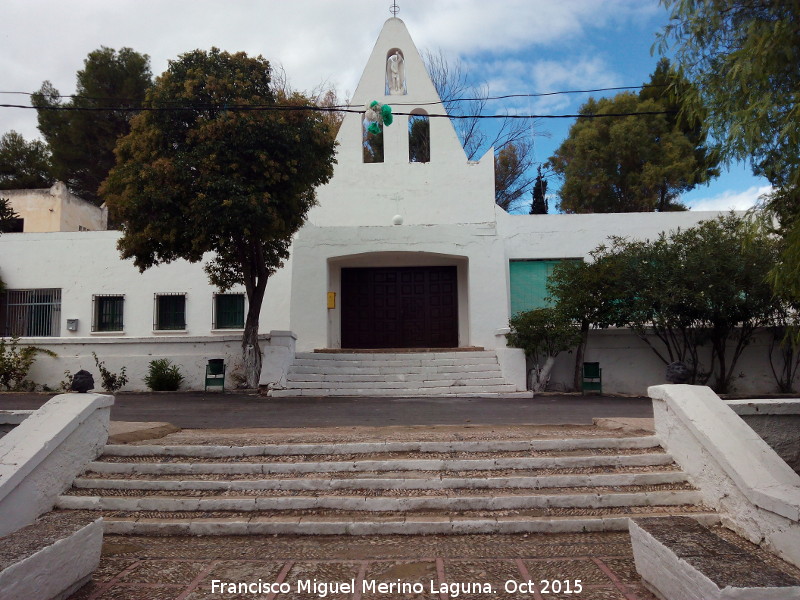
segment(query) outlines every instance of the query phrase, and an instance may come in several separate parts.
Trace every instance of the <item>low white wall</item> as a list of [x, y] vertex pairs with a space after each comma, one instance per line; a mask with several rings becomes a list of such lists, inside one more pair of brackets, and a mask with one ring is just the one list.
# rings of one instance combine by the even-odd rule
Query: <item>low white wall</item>
[[762, 544], [785, 560], [800, 567], [800, 477], [724, 402], [709, 387], [682, 385], [661, 385], [648, 388], [648, 392], [653, 401], [656, 432], [664, 447], [687, 474], [690, 482], [700, 490], [705, 504], [719, 511], [724, 524], [755, 543]]
[[6, 535], [32, 522], [40, 515], [52, 509], [58, 496], [67, 489], [86, 464], [99, 456], [107, 440], [110, 408], [114, 401], [114, 397], [94, 394], [63, 394], [54, 397], [0, 440], [0, 536]]
[[73, 533], [56, 541], [21, 561], [14, 564], [0, 572], [0, 599], [5, 600], [60, 600], [68, 598], [83, 585], [90, 580], [92, 574], [99, 564], [102, 549], [103, 529], [102, 519], [98, 519]]
[[518, 390], [523, 391], [527, 389], [527, 371], [526, 358], [523, 350], [517, 348], [499, 347], [496, 350], [498, 362], [500, 366], [503, 377], [507, 383], [516, 385]]
[[266, 386], [270, 389], [281, 389], [286, 387], [286, 379], [289, 368], [294, 361], [296, 350], [296, 343], [297, 337], [292, 331], [271, 331], [270, 336], [270, 344], [264, 348], [262, 367], [259, 384], [261, 386]]
[[[639, 395], [646, 395], [649, 386], [665, 382], [666, 366], [647, 345], [633, 331], [626, 329], [591, 330], [584, 360], [588, 362], [599, 362], [602, 370], [603, 392]], [[762, 334], [756, 336], [751, 344], [747, 346], [737, 364], [731, 392], [746, 394], [765, 394], [778, 390], [771, 372], [768, 360], [768, 337]], [[557, 357], [548, 391], [568, 391], [573, 389], [573, 372], [576, 354], [563, 352]], [[701, 357], [708, 366], [710, 357], [710, 348], [705, 348]], [[653, 337], [653, 343], [661, 349], [660, 343]]]
[[726, 402], [760, 437], [766, 441], [787, 464], [796, 472], [800, 472], [800, 399], [753, 399], [751, 400], [732, 400]]
[[[205, 367], [209, 359], [223, 358], [227, 364], [226, 389], [234, 388], [232, 374], [238, 371], [242, 374], [241, 335], [237, 333], [223, 336], [169, 336], [130, 338], [26, 338], [20, 343], [49, 349], [58, 354], [56, 358], [39, 355], [30, 372], [28, 378], [38, 384], [57, 390], [64, 377], [64, 371], [68, 370], [73, 374], [82, 368], [93, 374], [96, 391], [102, 391], [102, 380], [91, 353], [95, 351], [107, 369], [118, 374], [124, 365], [129, 381], [121, 391], [148, 391], [144, 379], [149, 371], [149, 363], [155, 359], [168, 358], [179, 367], [185, 379], [181, 390], [204, 390]], [[265, 369], [269, 370], [276, 359], [271, 349], [272, 334], [262, 334], [261, 340]], [[273, 332], [278, 334], [274, 339], [281, 346], [285, 345], [283, 332]]]

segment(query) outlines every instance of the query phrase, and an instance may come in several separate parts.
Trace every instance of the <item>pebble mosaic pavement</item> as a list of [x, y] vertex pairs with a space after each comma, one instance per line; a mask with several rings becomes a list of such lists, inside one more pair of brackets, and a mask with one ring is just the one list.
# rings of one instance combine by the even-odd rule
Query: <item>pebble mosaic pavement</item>
[[[325, 598], [364, 600], [396, 598], [445, 600], [456, 597], [466, 600], [486, 599], [581, 600], [656, 600], [643, 586], [635, 570], [628, 533], [624, 532], [526, 535], [416, 536], [204, 537], [105, 536], [102, 560], [90, 583], [71, 596], [69, 600], [271, 600], [320, 598], [314, 594], [296, 592], [296, 581], [305, 579], [331, 582], [356, 580], [355, 593], [343, 595], [331, 594]], [[211, 581], [215, 579], [236, 583], [289, 582], [290, 594], [212, 594]], [[505, 592], [506, 580], [539, 582], [543, 580], [581, 580], [582, 593], [542, 593], [538, 586], [533, 593]], [[423, 582], [424, 591], [421, 595], [361, 593], [361, 580], [385, 582]], [[431, 580], [437, 590], [441, 583], [479, 582], [492, 584], [493, 594], [464, 594], [430, 593]]]

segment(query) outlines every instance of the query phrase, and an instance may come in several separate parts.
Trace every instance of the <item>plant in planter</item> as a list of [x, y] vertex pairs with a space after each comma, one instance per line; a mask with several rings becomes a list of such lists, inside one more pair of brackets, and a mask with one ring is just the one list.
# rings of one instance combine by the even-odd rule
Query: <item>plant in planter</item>
[[184, 380], [184, 376], [180, 373], [179, 366], [171, 363], [169, 359], [164, 358], [154, 360], [149, 363], [149, 373], [144, 379], [147, 386], [154, 391], [174, 391], [178, 390]]

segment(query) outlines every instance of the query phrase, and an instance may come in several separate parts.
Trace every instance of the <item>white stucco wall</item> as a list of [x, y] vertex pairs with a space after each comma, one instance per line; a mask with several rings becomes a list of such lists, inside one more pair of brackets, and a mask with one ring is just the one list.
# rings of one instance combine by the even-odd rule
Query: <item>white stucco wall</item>
[[[231, 330], [213, 331], [213, 294], [217, 289], [210, 285], [201, 263], [193, 264], [181, 260], [140, 273], [131, 260], [120, 260], [116, 244], [121, 232], [115, 231], [6, 235], [0, 237], [0, 273], [8, 289], [60, 288], [62, 292], [61, 336], [68, 338], [105, 337], [110, 334], [91, 332], [92, 316], [92, 294], [124, 294], [124, 331], [121, 335], [115, 332], [110, 337], [231, 335]], [[288, 268], [284, 268], [270, 279], [261, 313], [260, 329], [263, 333], [273, 329], [288, 329]], [[186, 331], [153, 332], [154, 293], [186, 293]], [[66, 330], [66, 319], [79, 319], [78, 329], [74, 332]], [[243, 288], [235, 287], [230, 292], [243, 292]]]
[[691, 227], [702, 221], [716, 218], [720, 212], [688, 211], [656, 213], [557, 214], [539, 215], [510, 215], [497, 208], [497, 232], [504, 241], [506, 249], [506, 259], [541, 259], [588, 258], [591, 251], [612, 236], [629, 237], [635, 239], [655, 239], [659, 233]]
[[[39, 355], [28, 376], [33, 382], [55, 389], [64, 378], [64, 370], [87, 369], [95, 375], [96, 389], [100, 390], [100, 379], [92, 357], [94, 351], [113, 373], [125, 366], [130, 380], [124, 391], [147, 390], [143, 381], [150, 361], [156, 358], [168, 358], [178, 365], [186, 378], [185, 389], [203, 389], [206, 362], [210, 358], [226, 358], [229, 376], [241, 362], [241, 330], [213, 330], [213, 296], [217, 289], [210, 285], [201, 265], [178, 261], [139, 273], [131, 261], [120, 260], [116, 246], [120, 231], [85, 232], [5, 235], [0, 236], [0, 273], [8, 289], [60, 288], [62, 292], [59, 337], [23, 338], [22, 343], [47, 348], [58, 354], [58, 359]], [[290, 268], [288, 264], [269, 280], [259, 324], [267, 351], [269, 330], [289, 330]], [[154, 293], [186, 293], [186, 331], [153, 331]], [[124, 295], [124, 332], [92, 332], [93, 308], [92, 298], [94, 294]], [[67, 331], [67, 319], [78, 319], [77, 331]], [[230, 292], [243, 292], [242, 288], [235, 288]]]
[[107, 211], [71, 194], [62, 182], [56, 182], [50, 189], [3, 190], [2, 196], [9, 199], [11, 207], [24, 221], [23, 233], [79, 231], [81, 227], [90, 231], [106, 230], [107, 224]]
[[[647, 386], [665, 382], [666, 365], [659, 359], [649, 346], [629, 329], [591, 330], [585, 356], [585, 362], [599, 362], [602, 370], [603, 392], [639, 395], [646, 395]], [[757, 333], [752, 343], [745, 348], [737, 364], [730, 391], [734, 393], [753, 394], [777, 392], [777, 385], [771, 373], [768, 356], [769, 335]], [[557, 358], [551, 376], [549, 391], [567, 391], [572, 390], [575, 355], [571, 353], [561, 353]], [[701, 348], [700, 357], [706, 367], [710, 364], [711, 347]], [[663, 351], [662, 343], [652, 336], [650, 342]]]
[[[468, 162], [453, 126], [447, 118], [430, 116], [431, 159], [429, 163], [410, 163], [408, 149], [408, 116], [403, 114], [422, 108], [429, 115], [445, 115], [444, 109], [411, 37], [401, 19], [391, 18], [384, 24], [350, 104], [359, 107], [375, 101], [392, 106], [395, 121], [384, 129], [384, 163], [364, 165], [362, 156], [363, 114], [347, 113], [339, 133], [338, 163], [332, 181], [318, 191], [319, 205], [310, 212], [308, 221], [318, 227], [353, 226], [391, 226], [394, 215], [401, 215], [405, 225], [421, 225], [494, 222], [494, 173], [493, 152], [489, 152], [480, 162]], [[404, 57], [407, 86], [407, 95], [385, 95], [387, 55], [398, 48]]]
[[461, 224], [429, 226], [404, 226], [319, 228], [306, 225], [297, 237], [293, 250], [291, 327], [298, 335], [298, 351], [306, 351], [329, 346], [340, 347], [340, 306], [333, 310], [326, 309], [326, 292], [336, 292], [340, 296], [339, 275], [342, 267], [363, 266], [457, 266], [459, 281], [459, 345], [494, 348], [496, 343], [495, 329], [507, 325], [506, 274], [502, 266], [503, 245], [490, 224]]

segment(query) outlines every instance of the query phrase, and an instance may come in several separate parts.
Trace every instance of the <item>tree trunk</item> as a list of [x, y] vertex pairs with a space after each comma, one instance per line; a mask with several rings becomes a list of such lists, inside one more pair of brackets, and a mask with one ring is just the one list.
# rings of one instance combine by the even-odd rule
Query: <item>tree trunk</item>
[[247, 387], [251, 389], [258, 389], [262, 364], [262, 353], [258, 339], [259, 327], [259, 317], [264, 295], [267, 279], [260, 277], [256, 286], [247, 286], [248, 310], [242, 341], [242, 353], [245, 378]]
[[581, 324], [581, 341], [576, 349], [576, 353], [573, 386], [575, 391], [581, 391], [583, 378], [583, 365], [586, 346], [588, 341], [588, 337], [590, 324], [588, 320], [584, 320]]
[[536, 374], [536, 381], [533, 382], [532, 389], [535, 393], [537, 393], [545, 391], [549, 382], [550, 376], [555, 360], [555, 356], [548, 356], [545, 363], [540, 370], [535, 370]]
[[258, 339], [258, 319], [253, 324], [248, 317], [245, 327], [242, 342], [243, 364], [244, 368], [247, 388], [254, 389], [258, 387], [262, 365], [262, 353]]

